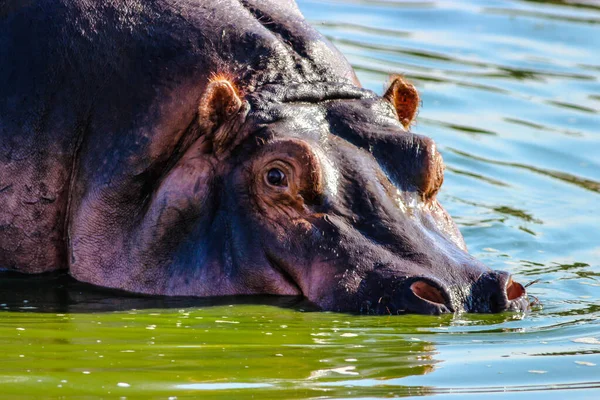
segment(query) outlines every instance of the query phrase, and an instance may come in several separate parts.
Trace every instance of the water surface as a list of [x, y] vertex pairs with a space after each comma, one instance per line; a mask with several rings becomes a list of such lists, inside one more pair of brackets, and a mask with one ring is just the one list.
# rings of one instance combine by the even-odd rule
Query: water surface
[[521, 282], [540, 281], [528, 289], [544, 305], [527, 314], [369, 317], [303, 311], [303, 305], [265, 297], [258, 306], [242, 299], [197, 303], [113, 297], [105, 292], [83, 295], [89, 289], [59, 277], [46, 280], [13, 281], [0, 286], [0, 355], [0, 386], [3, 397], [116, 396], [130, 398], [179, 398], [205, 396], [209, 398], [380, 398], [437, 394], [437, 398], [493, 397], [563, 399], [600, 397], [600, 9], [594, 2], [546, 1], [300, 1], [304, 15], [341, 49], [355, 67], [364, 86], [381, 93], [389, 73], [404, 73], [421, 91], [423, 104], [415, 131], [435, 138], [448, 166], [441, 200], [460, 226], [471, 252], [493, 268], [509, 270]]

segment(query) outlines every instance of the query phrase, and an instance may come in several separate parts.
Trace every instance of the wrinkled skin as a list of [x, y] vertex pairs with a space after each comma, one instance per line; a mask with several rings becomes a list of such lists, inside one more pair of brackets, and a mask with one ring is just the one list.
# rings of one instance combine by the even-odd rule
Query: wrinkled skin
[[145, 294], [207, 296], [243, 294], [301, 295], [325, 310], [387, 314], [409, 312], [432, 314], [457, 311], [492, 312], [527, 309], [525, 289], [503, 272], [492, 271], [471, 257], [455, 224], [435, 198], [443, 179], [443, 162], [432, 140], [407, 131], [415, 115], [418, 96], [411, 85], [396, 77], [384, 98], [362, 88], [348, 63], [331, 44], [306, 23], [293, 1], [116, 0], [107, 2], [72, 0], [9, 1], [0, 6], [0, 207], [0, 267], [32, 274], [64, 268], [80, 281]]

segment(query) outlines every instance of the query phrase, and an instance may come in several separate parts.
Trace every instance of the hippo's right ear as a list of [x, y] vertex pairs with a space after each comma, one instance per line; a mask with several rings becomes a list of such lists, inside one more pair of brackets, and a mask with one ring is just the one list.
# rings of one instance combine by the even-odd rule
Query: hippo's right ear
[[409, 129], [411, 125], [415, 120], [420, 102], [419, 94], [414, 86], [400, 76], [393, 76], [389, 87], [383, 97], [393, 105], [401, 122], [405, 129]]
[[199, 115], [199, 123], [202, 134], [213, 136], [212, 139], [215, 145], [224, 144], [227, 140], [227, 132], [219, 129], [227, 122], [234, 118], [242, 107], [243, 103], [237, 91], [230, 81], [222, 79], [211, 80], [208, 85], [205, 92], [201, 98], [198, 111]]

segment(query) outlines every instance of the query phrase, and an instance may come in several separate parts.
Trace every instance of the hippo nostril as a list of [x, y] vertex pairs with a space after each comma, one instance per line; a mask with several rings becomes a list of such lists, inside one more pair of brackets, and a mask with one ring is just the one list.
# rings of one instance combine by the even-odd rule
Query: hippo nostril
[[490, 271], [480, 276], [473, 286], [466, 309], [472, 312], [491, 312], [493, 313], [507, 311], [523, 311], [528, 309], [527, 293], [525, 287], [513, 280], [509, 273], [502, 271]]
[[446, 305], [446, 300], [443, 294], [439, 289], [424, 281], [419, 280], [413, 283], [410, 288], [415, 295], [420, 298], [424, 300], [442, 305]]
[[506, 288], [507, 299], [510, 301], [514, 300], [519, 298], [525, 294], [525, 289], [522, 285], [517, 282], [513, 281], [511, 277], [507, 283]]

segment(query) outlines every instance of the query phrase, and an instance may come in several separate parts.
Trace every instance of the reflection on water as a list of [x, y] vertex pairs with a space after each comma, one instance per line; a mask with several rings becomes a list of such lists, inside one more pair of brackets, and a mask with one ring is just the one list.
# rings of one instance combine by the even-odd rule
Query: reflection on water
[[[4, 356], [0, 374], [3, 396], [18, 396], [26, 386], [28, 395], [45, 397], [49, 393], [62, 396], [89, 395], [184, 397], [202, 394], [214, 398], [295, 398], [357, 395], [362, 391], [345, 385], [336, 388], [336, 383], [352, 379], [359, 388], [361, 379], [383, 381], [407, 376], [427, 374], [435, 369], [435, 348], [431, 343], [415, 334], [415, 330], [438, 327], [440, 322], [449, 324], [453, 316], [437, 319], [410, 316], [404, 319], [353, 316], [301, 311], [283, 302], [277, 305], [249, 305], [237, 300], [236, 305], [218, 305], [218, 301], [202, 306], [199, 299], [192, 308], [171, 301], [156, 308], [156, 299], [117, 294], [76, 283], [65, 277], [47, 276], [52, 283], [36, 282], [30, 290], [15, 286], [15, 291], [2, 306], [5, 310], [0, 325], [0, 350]], [[41, 288], [63, 284], [62, 297], [39, 297]], [[26, 281], [12, 275], [2, 281], [21, 285]], [[116, 312], [106, 310], [132, 306], [142, 308]], [[67, 303], [68, 312], [49, 312]], [[122, 300], [122, 305], [105, 300]], [[39, 313], [41, 306], [47, 307], [45, 313]], [[395, 388], [386, 388], [389, 393], [396, 392]]]
[[103, 288], [76, 281], [65, 272], [55, 272], [30, 276], [9, 271], [1, 271], [0, 276], [0, 310], [9, 311], [54, 313], [80, 313], [126, 311], [137, 309], [145, 309], [207, 307], [238, 304], [261, 304], [273, 306], [291, 308], [301, 311], [315, 311], [315, 306], [300, 297], [288, 296], [230, 296], [206, 298], [146, 296]]
[[21, 396], [25, 387], [31, 396], [83, 396], [251, 398], [379, 398], [436, 394], [436, 398], [493, 397], [596, 398], [600, 384], [600, 126], [600, 6], [594, 1], [493, 1], [298, 0], [303, 13], [352, 61], [364, 86], [381, 93], [390, 73], [403, 73], [416, 84], [424, 100], [416, 131], [435, 138], [448, 166], [441, 200], [460, 226], [472, 253], [493, 268], [509, 270], [521, 282], [538, 281], [527, 289], [544, 305], [527, 314], [377, 317], [363, 317], [312, 312], [297, 299], [263, 298], [255, 306], [240, 298], [200, 302], [187, 299], [147, 299], [94, 290], [59, 279], [53, 290], [42, 283], [7, 281], [0, 285], [0, 308], [13, 310], [0, 313], [0, 381], [3, 397]]

